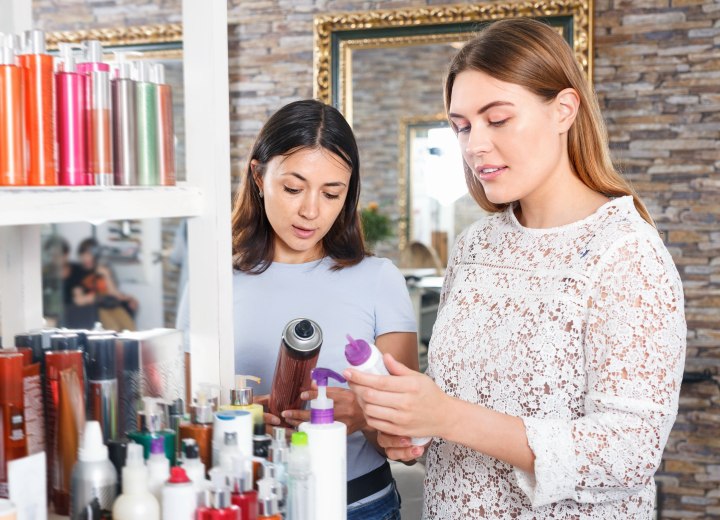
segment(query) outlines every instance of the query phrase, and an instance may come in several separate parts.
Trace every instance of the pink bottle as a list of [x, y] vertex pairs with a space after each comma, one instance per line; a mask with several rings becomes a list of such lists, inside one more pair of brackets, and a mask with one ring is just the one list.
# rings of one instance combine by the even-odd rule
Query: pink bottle
[[60, 185], [68, 186], [81, 186], [89, 184], [88, 179], [85, 114], [86, 108], [86, 75], [76, 71], [72, 44], [59, 43], [62, 62], [60, 71], [55, 73], [56, 95], [58, 167]]

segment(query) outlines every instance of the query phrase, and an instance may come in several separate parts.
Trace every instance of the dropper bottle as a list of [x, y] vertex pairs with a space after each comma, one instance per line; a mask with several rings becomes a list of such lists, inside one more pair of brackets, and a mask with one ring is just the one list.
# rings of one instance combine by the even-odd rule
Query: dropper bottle
[[59, 43], [59, 47], [61, 58], [61, 69], [55, 75], [57, 122], [58, 168], [60, 185], [69, 186], [81, 186], [89, 184], [87, 176], [87, 159], [85, 113], [86, 101], [86, 75], [76, 72], [74, 52], [74, 45], [67, 43]]
[[148, 472], [145, 466], [142, 446], [131, 442], [127, 448], [127, 455], [126, 464], [122, 471], [123, 492], [113, 504], [113, 520], [160, 520], [160, 510], [158, 501], [148, 489]]

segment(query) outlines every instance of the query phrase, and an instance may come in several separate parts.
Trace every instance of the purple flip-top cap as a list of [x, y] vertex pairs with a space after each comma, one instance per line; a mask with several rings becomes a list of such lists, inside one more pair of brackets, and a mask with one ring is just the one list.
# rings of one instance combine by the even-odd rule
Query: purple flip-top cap
[[334, 421], [334, 411], [333, 407], [328, 409], [311, 409], [311, 424], [332, 424]]
[[151, 442], [150, 453], [153, 454], [165, 454], [165, 445], [164, 447], [165, 439], [162, 437], [152, 438]]
[[345, 356], [349, 364], [353, 366], [359, 366], [368, 360], [371, 355], [371, 347], [367, 342], [361, 339], [354, 340], [350, 335], [345, 335], [349, 342], [345, 347]]

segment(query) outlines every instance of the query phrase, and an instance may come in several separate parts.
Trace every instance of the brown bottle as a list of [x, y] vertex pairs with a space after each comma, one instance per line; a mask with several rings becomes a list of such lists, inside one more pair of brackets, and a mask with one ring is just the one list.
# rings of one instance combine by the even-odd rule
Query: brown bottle
[[268, 406], [270, 413], [278, 417], [286, 410], [300, 409], [302, 404], [300, 397], [302, 390], [311, 388], [311, 370], [316, 366], [322, 344], [322, 332], [318, 324], [308, 319], [294, 319], [287, 324], [283, 332], [275, 369]]
[[8, 498], [7, 477], [7, 462], [27, 456], [27, 443], [24, 419], [23, 370], [24, 356], [20, 353], [1, 353], [0, 358], [0, 422], [0, 482], [0, 498]]
[[181, 439], [194, 439], [197, 443], [199, 450], [199, 456], [208, 471], [212, 466], [212, 448], [213, 426], [215, 407], [214, 401], [210, 399], [204, 388], [201, 388], [194, 403], [190, 406], [191, 414], [191, 423], [187, 424], [181, 424], [179, 430]]

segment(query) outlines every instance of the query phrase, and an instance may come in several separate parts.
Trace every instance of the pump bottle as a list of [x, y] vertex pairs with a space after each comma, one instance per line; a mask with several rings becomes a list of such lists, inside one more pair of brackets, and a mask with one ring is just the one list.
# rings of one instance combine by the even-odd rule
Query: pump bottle
[[[348, 362], [354, 369], [367, 373], [377, 375], [390, 375], [384, 363], [382, 354], [376, 346], [361, 339], [355, 340], [350, 335], [346, 335], [348, 342], [345, 348], [345, 355]], [[423, 446], [433, 439], [430, 437], [413, 437], [410, 442], [416, 446]]]
[[182, 466], [188, 476], [194, 484], [198, 492], [204, 491], [209, 483], [206, 479], [206, 468], [199, 458], [199, 448], [197, 442], [193, 439], [183, 439], [183, 451]]
[[179, 428], [180, 437], [182, 440], [189, 439], [194, 439], [197, 443], [201, 462], [209, 469], [212, 464], [212, 448], [214, 413], [215, 410], [211, 394], [212, 389], [210, 385], [204, 384], [199, 384], [200, 388], [196, 395], [195, 402], [190, 406], [191, 416], [191, 423], [181, 424]]
[[253, 389], [247, 384], [250, 381], [260, 384], [262, 380], [258, 377], [249, 375], [235, 375], [236, 384], [236, 388], [230, 391], [230, 405], [221, 406], [220, 409], [224, 411], [231, 410], [242, 410], [250, 412], [253, 416], [254, 434], [257, 435], [264, 434], [264, 414], [263, 407], [259, 404], [253, 402]]
[[347, 429], [345, 424], [334, 420], [333, 400], [327, 397], [328, 378], [332, 378], [344, 383], [346, 379], [328, 368], [314, 368], [311, 375], [318, 388], [318, 397], [311, 401], [311, 422], [300, 423], [299, 430], [307, 433], [311, 464], [311, 473], [315, 485], [312, 500], [315, 505], [315, 513], [314, 520], [344, 520], [347, 515], [346, 496], [347, 498], [346, 481], [347, 476], [346, 459]]
[[138, 412], [140, 427], [140, 431], [130, 432], [127, 434], [130, 439], [140, 444], [144, 447], [145, 458], [149, 457], [151, 445], [154, 439], [159, 437], [164, 439], [164, 447], [166, 455], [172, 464], [175, 464], [176, 451], [175, 432], [166, 428], [163, 415], [158, 408], [158, 404], [161, 400], [157, 398], [147, 397], [143, 397], [143, 410]]
[[282, 516], [279, 507], [277, 494], [273, 492], [273, 488], [276, 484], [273, 479], [264, 477], [258, 483], [258, 520], [282, 520]]
[[108, 458], [108, 449], [103, 443], [103, 435], [98, 421], [88, 421], [86, 424], [81, 446], [78, 453], [78, 459], [72, 471], [70, 495], [71, 495], [71, 519], [76, 520], [81, 519], [85, 510], [95, 498], [98, 502], [100, 510], [109, 513], [112, 509], [116, 495], [117, 473], [115, 468]]
[[210, 489], [205, 493], [204, 502], [204, 506], [198, 508], [196, 512], [196, 520], [241, 520], [240, 509], [235, 505], [231, 503], [231, 497], [230, 490], [226, 487], [225, 482], [226, 477], [221, 470], [213, 469], [211, 473], [212, 484]]
[[240, 516], [242, 520], [257, 520], [258, 514], [258, 493], [253, 487], [253, 479], [248, 465], [248, 461], [242, 457], [235, 457], [233, 460], [233, 471], [231, 475], [231, 487], [232, 493], [231, 497], [232, 503], [240, 508]]
[[148, 491], [148, 471], [144, 464], [143, 449], [139, 444], [129, 443], [127, 450], [127, 460], [122, 472], [123, 492], [114, 503], [113, 510], [113, 520], [160, 520], [160, 510], [158, 501], [153, 494]]

